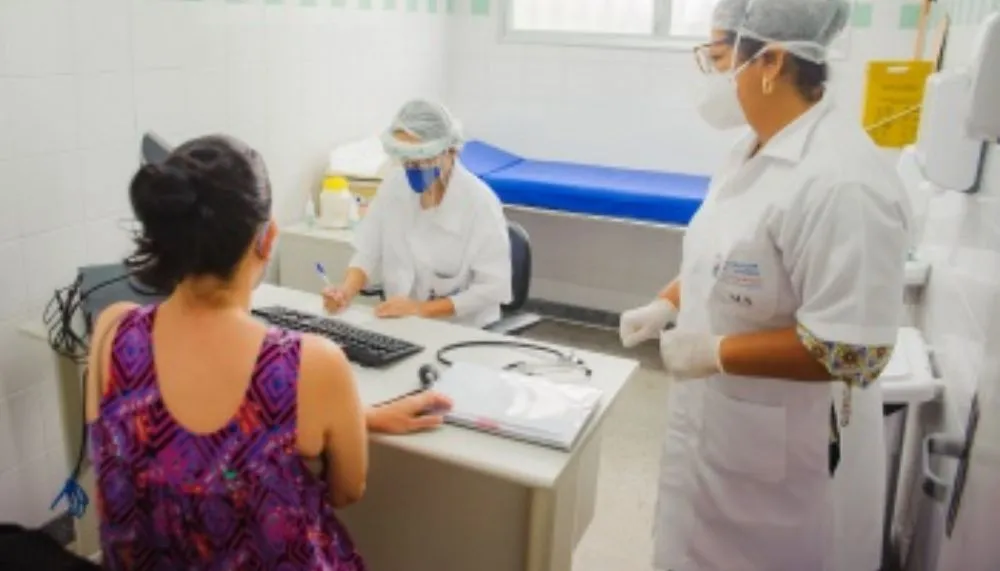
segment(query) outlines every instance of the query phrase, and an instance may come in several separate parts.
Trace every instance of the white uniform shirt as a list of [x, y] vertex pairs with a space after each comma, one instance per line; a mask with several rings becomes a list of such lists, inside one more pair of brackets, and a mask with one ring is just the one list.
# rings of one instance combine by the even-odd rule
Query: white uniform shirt
[[713, 332], [727, 335], [802, 324], [823, 341], [862, 345], [894, 345], [903, 314], [902, 290], [910, 219], [909, 199], [892, 165], [881, 156], [868, 136], [835, 109], [828, 97], [779, 133], [752, 158], [748, 158], [757, 140], [752, 134], [737, 144], [720, 176], [716, 178], [701, 210], [708, 212], [724, 211], [727, 223], [717, 232], [721, 241], [724, 233], [731, 242], [727, 255], [717, 257], [718, 289], [712, 308], [727, 325]]
[[481, 328], [500, 319], [501, 305], [511, 302], [511, 253], [508, 232], [500, 200], [486, 184], [457, 161], [441, 203], [436, 208], [422, 209], [419, 195], [411, 190], [401, 169], [391, 174], [380, 187], [355, 235], [354, 245], [356, 253], [350, 265], [365, 272], [370, 284], [380, 283], [387, 297], [403, 296], [420, 301], [450, 297], [455, 307], [455, 322]]
[[[803, 326], [824, 341], [860, 345], [893, 346], [903, 315], [904, 265], [908, 242], [909, 206], [899, 178], [853, 119], [837, 113], [825, 99], [784, 129], [751, 158], [754, 136], [737, 145], [687, 230], [681, 274], [681, 305], [677, 326], [682, 331], [732, 335]], [[835, 484], [828, 473], [829, 421], [835, 383], [810, 383], [723, 374], [671, 388], [657, 517], [656, 568], [678, 571], [858, 571], [877, 568], [885, 481], [884, 442], [878, 386], [870, 387], [857, 399]]]

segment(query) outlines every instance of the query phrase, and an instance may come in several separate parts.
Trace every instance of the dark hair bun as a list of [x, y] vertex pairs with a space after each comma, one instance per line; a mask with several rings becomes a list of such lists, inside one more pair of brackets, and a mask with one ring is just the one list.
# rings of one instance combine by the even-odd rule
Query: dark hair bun
[[131, 188], [131, 199], [133, 208], [140, 219], [185, 216], [195, 209], [198, 197], [194, 182], [191, 176], [183, 170], [166, 164], [162, 165], [144, 165], [134, 177]]
[[205, 137], [190, 141], [173, 152], [164, 163], [141, 166], [130, 185], [130, 202], [143, 231], [136, 237], [137, 251], [125, 261], [139, 281], [162, 290], [169, 290], [189, 275], [210, 275], [228, 280], [262, 225], [270, 216], [269, 183], [260, 179], [264, 170], [258, 155], [244, 145], [225, 137]]

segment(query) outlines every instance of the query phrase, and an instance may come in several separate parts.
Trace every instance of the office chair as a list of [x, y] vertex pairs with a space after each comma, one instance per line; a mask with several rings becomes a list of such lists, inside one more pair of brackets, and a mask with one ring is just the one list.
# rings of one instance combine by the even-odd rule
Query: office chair
[[141, 160], [142, 164], [156, 164], [161, 163], [167, 159], [173, 148], [156, 134], [151, 132], [144, 133], [141, 143]]
[[[532, 261], [530, 239], [525, 229], [516, 222], [507, 220], [507, 225], [511, 248], [512, 276], [512, 302], [501, 307], [502, 313], [501, 319], [484, 327], [485, 330], [508, 335], [518, 335], [538, 324], [543, 319], [539, 315], [521, 310], [528, 300], [531, 279]], [[379, 287], [363, 289], [359, 294], [365, 297], [378, 297], [384, 301], [385, 297], [384, 291]]]

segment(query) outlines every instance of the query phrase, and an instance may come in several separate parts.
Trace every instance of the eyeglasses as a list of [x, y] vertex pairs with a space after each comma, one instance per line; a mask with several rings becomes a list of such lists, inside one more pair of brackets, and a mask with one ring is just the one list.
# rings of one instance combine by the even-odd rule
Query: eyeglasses
[[717, 40], [694, 47], [694, 56], [699, 69], [704, 74], [712, 74], [719, 73], [715, 62], [719, 59], [711, 53], [711, 48], [713, 47], [726, 44], [726, 40]]
[[428, 168], [440, 165], [440, 157], [432, 157], [432, 158], [412, 160], [402, 160], [403, 168]]

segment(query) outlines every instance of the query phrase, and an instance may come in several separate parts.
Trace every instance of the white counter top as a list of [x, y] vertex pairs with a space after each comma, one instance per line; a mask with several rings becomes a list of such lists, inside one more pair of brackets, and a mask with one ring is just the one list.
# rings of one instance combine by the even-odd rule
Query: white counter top
[[879, 380], [884, 402], [888, 404], [917, 404], [931, 401], [939, 397], [945, 388], [942, 381], [934, 378], [926, 344], [919, 330], [909, 327], [900, 329], [892, 360]]

